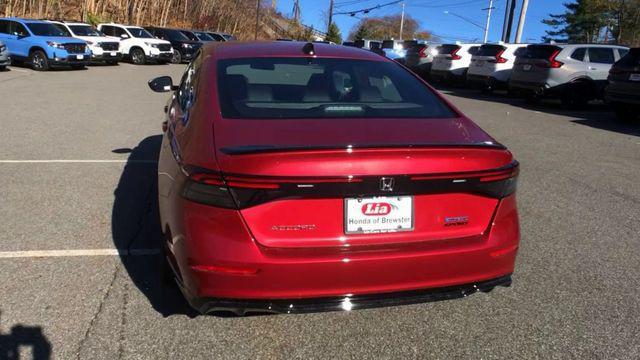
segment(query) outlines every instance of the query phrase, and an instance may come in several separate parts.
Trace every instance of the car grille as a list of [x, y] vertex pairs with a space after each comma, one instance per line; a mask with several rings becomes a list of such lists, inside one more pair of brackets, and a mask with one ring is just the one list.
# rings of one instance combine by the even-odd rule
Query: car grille
[[71, 43], [69, 44], [64, 44], [64, 47], [67, 52], [74, 54], [80, 54], [84, 53], [86, 49], [86, 45], [82, 44]]
[[104, 50], [109, 51], [115, 51], [119, 49], [119, 43], [115, 42], [102, 42], [104, 43], [100, 43], [100, 47]]
[[160, 51], [170, 51], [172, 46], [169, 44], [159, 44], [158, 48], [159, 48]]

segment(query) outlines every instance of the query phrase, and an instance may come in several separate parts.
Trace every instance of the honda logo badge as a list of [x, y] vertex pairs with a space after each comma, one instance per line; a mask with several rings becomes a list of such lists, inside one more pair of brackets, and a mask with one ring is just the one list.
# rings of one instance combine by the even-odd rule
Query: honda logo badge
[[394, 178], [392, 178], [382, 177], [380, 180], [380, 190], [389, 192], [393, 191], [394, 187], [394, 182], [395, 184]]

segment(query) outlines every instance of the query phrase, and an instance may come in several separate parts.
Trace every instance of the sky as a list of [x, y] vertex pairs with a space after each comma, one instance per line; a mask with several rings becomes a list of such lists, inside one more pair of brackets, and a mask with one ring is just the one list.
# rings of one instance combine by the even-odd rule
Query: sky
[[[489, 0], [404, 0], [406, 13], [420, 22], [421, 29], [429, 31], [446, 41], [462, 41], [470, 42], [476, 38], [482, 40], [488, 11], [482, 9], [489, 7]], [[551, 13], [563, 13], [562, 3], [568, 1], [552, 0], [530, 0], [522, 38], [522, 42], [539, 42], [548, 27], [540, 22]], [[315, 28], [325, 30], [329, 5], [330, 0], [300, 0], [302, 22]], [[368, 15], [359, 14], [354, 17], [347, 15], [334, 15], [334, 21], [340, 29], [345, 40], [354, 25], [364, 16], [379, 16], [401, 14], [401, 4], [395, 4], [371, 11]], [[507, 0], [494, 0], [490, 24], [489, 41], [496, 41], [500, 40]], [[373, 7], [391, 2], [393, 0], [335, 0], [334, 12], [345, 12]], [[276, 5], [279, 11], [291, 17], [294, 0], [277, 0]], [[522, 0], [517, 0], [517, 5], [512, 33], [514, 38]], [[470, 21], [460, 20], [460, 16]], [[477, 27], [469, 22], [482, 26]]]

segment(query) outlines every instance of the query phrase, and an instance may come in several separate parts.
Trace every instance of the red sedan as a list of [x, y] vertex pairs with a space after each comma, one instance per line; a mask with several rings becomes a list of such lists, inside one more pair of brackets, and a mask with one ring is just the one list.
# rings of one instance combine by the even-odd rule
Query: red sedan
[[225, 310], [241, 314], [248, 312], [303, 312], [393, 305], [454, 298], [510, 284], [519, 242], [519, 226], [515, 195], [518, 165], [510, 153], [417, 76], [393, 61], [364, 50], [334, 45], [293, 42], [227, 42], [204, 46], [176, 86], [169, 77], [156, 78], [148, 83], [154, 91], [172, 91], [158, 167], [159, 199], [167, 262], [188, 302], [202, 313]]

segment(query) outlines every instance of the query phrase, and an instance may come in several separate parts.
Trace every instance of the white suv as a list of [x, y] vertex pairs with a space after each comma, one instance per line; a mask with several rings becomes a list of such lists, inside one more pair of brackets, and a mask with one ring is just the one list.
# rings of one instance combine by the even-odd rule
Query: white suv
[[91, 60], [93, 61], [104, 62], [108, 64], [115, 65], [119, 62], [122, 57], [122, 54], [119, 49], [120, 43], [119, 39], [110, 38], [101, 33], [90, 25], [85, 23], [50, 21], [52, 23], [61, 30], [69, 35], [68, 36], [80, 39], [86, 42], [91, 52]]
[[437, 53], [434, 57], [430, 72], [430, 78], [433, 80], [442, 80], [448, 82], [464, 82], [471, 62], [472, 56], [476, 54], [481, 44], [468, 44], [456, 43], [454, 44], [444, 44], [437, 47]]
[[170, 42], [156, 38], [142, 27], [110, 23], [108, 24], [99, 24], [97, 29], [110, 37], [120, 39], [120, 50], [124, 56], [129, 58], [132, 63], [140, 65], [151, 61], [163, 64], [170, 62], [173, 56], [173, 50]]
[[485, 44], [481, 46], [476, 54], [472, 56], [471, 62], [467, 74], [467, 84], [472, 87], [478, 87], [484, 90], [490, 91], [499, 88], [506, 89], [509, 81], [516, 57], [521, 52], [526, 51], [527, 44], [518, 44], [499, 43], [495, 44]]

